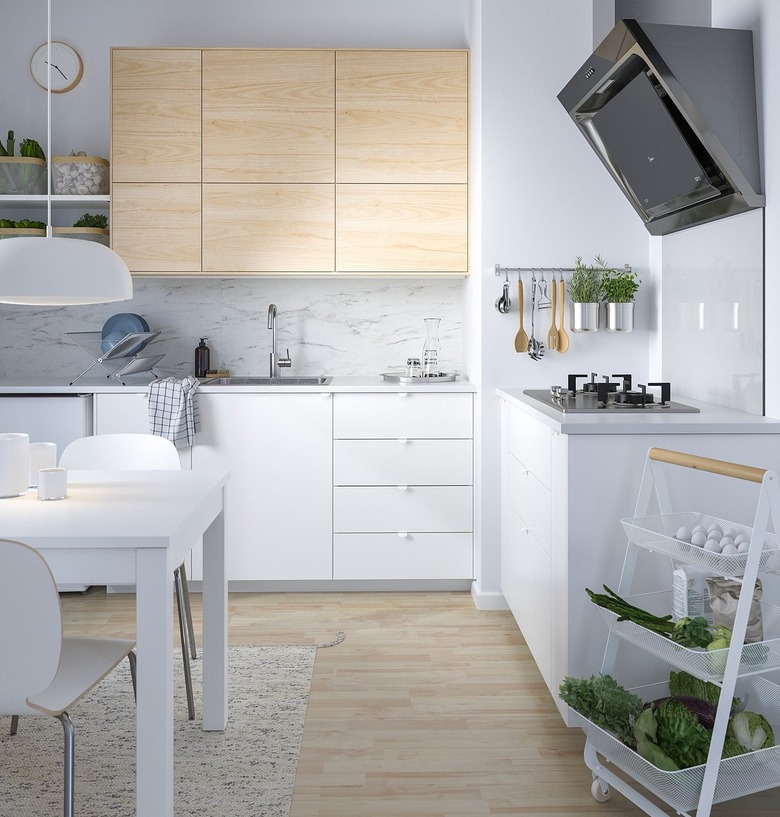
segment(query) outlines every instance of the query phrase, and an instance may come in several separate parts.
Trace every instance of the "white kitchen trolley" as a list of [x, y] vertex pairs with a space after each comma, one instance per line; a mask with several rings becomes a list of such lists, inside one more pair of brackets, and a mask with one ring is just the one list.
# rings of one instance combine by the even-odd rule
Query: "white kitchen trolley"
[[[707, 651], [687, 648], [631, 621], [620, 621], [616, 615], [600, 607], [609, 631], [601, 672], [612, 675], [618, 649], [627, 646], [650, 654], [672, 669], [682, 670], [721, 687], [707, 760], [704, 764], [675, 771], [663, 771], [604, 729], [573, 711], [586, 736], [584, 759], [593, 776], [592, 794], [599, 803], [609, 799], [611, 786], [652, 817], [668, 817], [666, 812], [635, 786], [634, 782], [680, 814], [709, 817], [713, 805], [780, 786], [780, 745], [721, 760], [733, 695], [740, 697], [746, 708], [764, 715], [780, 741], [780, 684], [766, 677], [780, 670], [780, 609], [762, 600], [763, 641], [745, 644], [745, 637], [758, 574], [778, 573], [780, 557], [776, 532], [780, 513], [780, 492], [775, 471], [658, 448], [648, 450], [633, 519], [620, 520], [629, 537], [617, 593], [631, 603], [661, 616], [671, 612], [671, 591], [631, 595], [638, 553], [643, 550], [671, 558], [673, 564], [688, 564], [705, 568], [710, 574], [738, 578], [751, 592], [741, 592], [736, 611], [729, 649]], [[697, 512], [675, 512], [666, 478], [669, 467], [689, 469], [758, 484], [758, 497], [752, 528]], [[750, 544], [745, 554], [725, 555], [692, 545], [674, 537], [681, 525], [723, 523], [748, 537]], [[663, 680], [630, 689], [646, 701], [668, 695], [668, 681]], [[654, 502], [661, 513], [655, 517], [647, 515]]]

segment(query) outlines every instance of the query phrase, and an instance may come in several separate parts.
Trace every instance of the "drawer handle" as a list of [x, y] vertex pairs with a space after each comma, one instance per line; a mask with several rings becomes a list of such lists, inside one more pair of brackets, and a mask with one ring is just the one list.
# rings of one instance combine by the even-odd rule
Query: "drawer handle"
[[332, 395], [332, 393], [328, 392], [321, 392], [320, 395], [323, 398], [330, 398]]
[[406, 491], [408, 488], [408, 486], [406, 485], [397, 485], [397, 489], [400, 491]]
[[397, 534], [398, 538], [399, 538], [403, 539], [408, 538], [408, 533], [404, 531], [405, 532], [398, 532]]
[[397, 442], [403, 444], [404, 444], [408, 443], [408, 438], [397, 438]]
[[403, 398], [408, 396], [408, 393], [406, 392], [397, 392], [398, 397], [402, 397]]

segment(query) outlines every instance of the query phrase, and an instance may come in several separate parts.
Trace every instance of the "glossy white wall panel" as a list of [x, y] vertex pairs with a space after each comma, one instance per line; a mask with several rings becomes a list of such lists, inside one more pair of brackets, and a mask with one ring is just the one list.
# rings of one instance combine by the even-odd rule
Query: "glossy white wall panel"
[[763, 413], [763, 210], [756, 210], [668, 235], [663, 238], [662, 335], [663, 377], [670, 381], [676, 394], [757, 414]]

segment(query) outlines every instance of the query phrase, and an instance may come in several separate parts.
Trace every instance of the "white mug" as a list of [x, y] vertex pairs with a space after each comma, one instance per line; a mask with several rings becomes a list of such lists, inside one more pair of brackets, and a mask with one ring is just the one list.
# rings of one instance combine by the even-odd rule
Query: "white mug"
[[39, 470], [44, 468], [55, 467], [57, 463], [57, 448], [56, 443], [50, 442], [38, 442], [29, 444], [29, 464], [28, 483], [29, 487], [37, 487], [38, 483], [38, 474]]
[[43, 500], [55, 500], [67, 498], [67, 469], [56, 467], [40, 469], [38, 473], [38, 499]]
[[24, 433], [9, 433], [0, 433], [0, 498], [9, 497], [17, 497], [27, 493], [28, 487], [28, 463], [29, 435]]

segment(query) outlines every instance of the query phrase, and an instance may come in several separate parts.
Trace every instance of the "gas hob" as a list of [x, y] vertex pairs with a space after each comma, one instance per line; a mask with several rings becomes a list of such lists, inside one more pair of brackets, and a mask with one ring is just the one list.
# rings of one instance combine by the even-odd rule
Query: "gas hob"
[[[579, 378], [588, 378], [587, 374], [569, 374], [567, 387], [553, 386], [548, 390], [524, 390], [524, 394], [562, 413], [597, 413], [607, 411], [617, 413], [649, 412], [658, 413], [698, 413], [700, 409], [671, 400], [671, 384], [667, 382], [654, 382], [646, 384], [639, 384], [633, 389], [633, 377], [629, 374], [614, 374], [610, 376], [605, 375], [598, 381], [596, 373], [590, 373], [590, 381], [580, 384]], [[609, 378], [620, 378], [616, 383]]]

